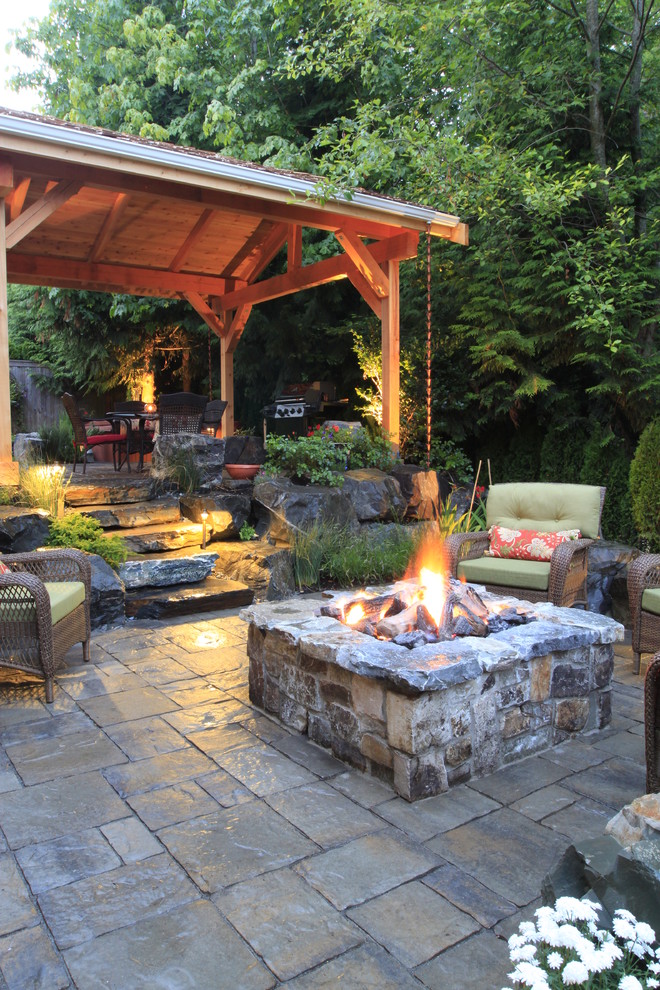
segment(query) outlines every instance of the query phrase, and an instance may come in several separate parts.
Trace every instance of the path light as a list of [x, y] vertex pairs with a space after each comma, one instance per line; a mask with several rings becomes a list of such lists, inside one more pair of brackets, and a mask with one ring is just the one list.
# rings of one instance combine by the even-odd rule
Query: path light
[[208, 513], [205, 509], [201, 512], [202, 526], [202, 549], [206, 549], [207, 533], [206, 525], [208, 517]]

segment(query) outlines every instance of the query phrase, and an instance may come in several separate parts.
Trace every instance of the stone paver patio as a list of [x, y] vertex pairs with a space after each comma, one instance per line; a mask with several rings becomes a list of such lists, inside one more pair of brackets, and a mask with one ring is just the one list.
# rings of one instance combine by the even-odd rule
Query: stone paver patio
[[82, 665], [79, 646], [69, 653], [67, 669], [58, 676], [54, 705], [45, 706], [42, 685], [8, 674], [0, 685], [0, 990], [189, 990], [257, 990], [285, 986], [291, 990], [429, 988], [502, 988], [511, 969], [506, 939], [537, 906], [542, 878], [571, 841], [600, 833], [612, 814], [645, 790], [642, 677], [633, 675], [630, 647], [617, 646], [612, 725], [596, 736], [574, 741], [412, 806], [375, 781], [349, 769], [302, 737], [292, 735], [250, 706], [247, 687], [246, 626], [235, 612], [172, 622], [135, 622], [93, 635], [92, 664]]

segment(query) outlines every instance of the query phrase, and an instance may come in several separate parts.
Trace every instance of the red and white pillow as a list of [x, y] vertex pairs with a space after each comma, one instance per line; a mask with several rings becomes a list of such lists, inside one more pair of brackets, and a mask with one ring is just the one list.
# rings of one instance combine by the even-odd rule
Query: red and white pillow
[[509, 558], [526, 560], [549, 561], [555, 548], [565, 542], [579, 539], [581, 534], [579, 529], [554, 532], [542, 532], [531, 530], [525, 530], [513, 529], [495, 525], [489, 531], [490, 541], [489, 548], [485, 553], [491, 557]]
[[11, 573], [11, 569], [0, 560], [0, 574], [5, 573]]

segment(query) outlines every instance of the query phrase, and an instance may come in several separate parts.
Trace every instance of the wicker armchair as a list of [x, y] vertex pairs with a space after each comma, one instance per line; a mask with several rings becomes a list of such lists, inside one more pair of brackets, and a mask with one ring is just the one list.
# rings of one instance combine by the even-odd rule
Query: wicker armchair
[[203, 418], [203, 428], [205, 431], [213, 429], [215, 436], [221, 435], [222, 430], [221, 425], [222, 419], [226, 408], [228, 404], [226, 400], [210, 400], [206, 405]]
[[46, 703], [53, 703], [53, 676], [70, 647], [77, 642], [82, 642], [84, 662], [90, 661], [90, 627], [91, 567], [88, 557], [79, 550], [63, 549], [3, 556], [2, 563], [10, 570], [0, 574], [0, 665], [44, 676]]
[[204, 414], [208, 401], [206, 397], [186, 392], [181, 392], [161, 395], [159, 402], [159, 431], [161, 435], [169, 435], [181, 433], [197, 434], [201, 431]]
[[122, 463], [121, 451], [123, 446], [126, 462], [130, 472], [130, 466], [127, 454], [127, 435], [119, 432], [102, 433], [95, 435], [88, 435], [85, 424], [87, 420], [82, 416], [75, 397], [68, 393], [61, 396], [63, 405], [72, 425], [74, 436], [73, 440], [74, 456], [73, 471], [75, 472], [78, 454], [82, 452], [83, 473], [86, 473], [87, 451], [89, 447], [112, 444], [113, 452], [113, 465], [115, 470], [119, 470]]
[[[484, 585], [488, 591], [533, 602], [547, 601], [557, 606], [569, 607], [576, 604], [587, 604], [587, 563], [588, 547], [600, 532], [600, 523], [606, 488], [546, 483], [511, 483], [491, 486], [486, 506], [487, 531], [450, 535], [445, 542], [450, 572], [454, 577]], [[523, 560], [509, 561], [486, 556], [490, 539], [488, 530], [494, 525], [551, 532], [566, 529], [579, 529], [585, 537], [560, 544], [554, 551], [549, 564]]]
[[630, 564], [627, 582], [632, 631], [632, 647], [634, 658], [634, 673], [639, 673], [642, 653], [653, 653], [660, 649], [660, 554], [641, 554]]
[[655, 793], [660, 792], [660, 681], [660, 652], [651, 659], [646, 673], [644, 689], [645, 745], [646, 759], [646, 793]]

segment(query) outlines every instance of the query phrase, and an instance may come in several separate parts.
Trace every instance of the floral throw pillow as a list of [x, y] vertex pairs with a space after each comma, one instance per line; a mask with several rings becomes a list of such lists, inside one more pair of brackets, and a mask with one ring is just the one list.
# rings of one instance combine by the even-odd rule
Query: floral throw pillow
[[11, 573], [11, 569], [1, 561], [0, 562], [0, 574], [5, 573]]
[[554, 532], [541, 532], [530, 530], [520, 530], [497, 526], [492, 526], [489, 532], [490, 544], [486, 555], [495, 557], [545, 561], [549, 561], [554, 550], [562, 543], [580, 538], [581, 534], [579, 530], [570, 530]]

